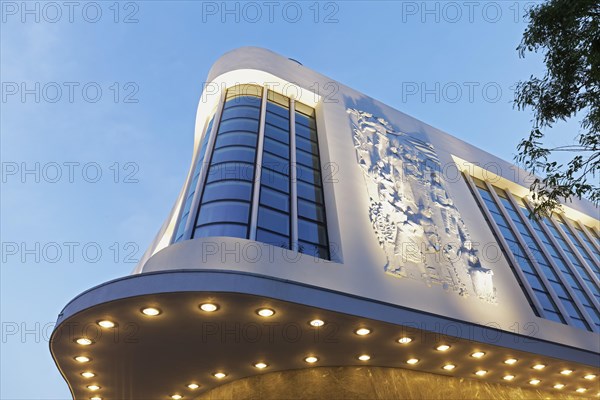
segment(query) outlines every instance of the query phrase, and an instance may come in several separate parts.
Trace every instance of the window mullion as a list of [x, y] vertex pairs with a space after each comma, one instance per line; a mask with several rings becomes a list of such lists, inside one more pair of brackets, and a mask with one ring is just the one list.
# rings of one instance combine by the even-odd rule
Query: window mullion
[[299, 248], [298, 237], [298, 210], [297, 187], [296, 147], [295, 120], [295, 99], [291, 97], [290, 102], [290, 181], [291, 211], [291, 249], [297, 252]]

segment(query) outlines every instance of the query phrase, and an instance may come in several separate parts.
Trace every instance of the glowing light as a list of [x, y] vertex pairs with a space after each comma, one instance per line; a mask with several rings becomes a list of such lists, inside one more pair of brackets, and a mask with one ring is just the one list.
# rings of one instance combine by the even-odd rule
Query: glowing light
[[569, 375], [574, 371], [567, 369], [563, 370], [560, 373], [564, 375]]
[[583, 377], [586, 379], [591, 380], [597, 377], [595, 376], [597, 375], [592, 374], [588, 374]]
[[85, 363], [90, 361], [90, 358], [85, 356], [79, 356], [75, 357], [75, 360], [80, 363]]
[[320, 327], [324, 325], [325, 323], [324, 321], [319, 319], [316, 319], [311, 321], [310, 320], [309, 324], [314, 327]]
[[95, 391], [100, 389], [101, 388], [97, 385], [91, 385], [87, 386], [88, 389], [92, 391]]
[[407, 365], [408, 364], [409, 364], [413, 365], [419, 362], [419, 359], [413, 358], [406, 360]]
[[401, 344], [407, 344], [411, 342], [412, 340], [412, 338], [408, 337], [402, 337], [398, 339], [398, 342]]
[[142, 313], [148, 316], [156, 316], [160, 314], [161, 312], [159, 309], [151, 307], [148, 307], [141, 310]]
[[536, 385], [540, 383], [541, 381], [537, 379], [533, 379], [528, 382], [532, 385]]
[[484, 356], [485, 354], [485, 352], [482, 352], [478, 351], [480, 352], [475, 352], [470, 355], [475, 358], [480, 358]]
[[113, 328], [115, 327], [115, 323], [109, 320], [102, 320], [97, 322], [98, 325], [104, 328]]
[[555, 389], [562, 389], [566, 386], [563, 384], [557, 384], [553, 386]]
[[304, 361], [308, 363], [314, 363], [318, 361], [318, 358], [314, 356], [309, 356], [305, 358]]
[[84, 345], [85, 346], [90, 345], [94, 342], [90, 339], [86, 338], [79, 338], [75, 341], [80, 345]]
[[91, 378], [95, 376], [96, 375], [92, 372], [85, 372], [81, 373], [82, 376], [86, 378]]
[[222, 379], [226, 377], [228, 375], [225, 373], [221, 372], [217, 372], [212, 375], [218, 379]]
[[183, 398], [184, 397], [178, 394], [173, 394], [175, 395], [171, 395], [171, 398], [175, 400], [178, 400]]
[[505, 359], [504, 363], [510, 365], [516, 364], [515, 363], [519, 360], [512, 358], [510, 358], [506, 360]]
[[275, 311], [271, 309], [267, 308], [263, 308], [258, 310], [257, 309], [257, 314], [263, 317], [270, 317], [275, 314]]
[[217, 304], [209, 303], [205, 303], [200, 305], [200, 309], [206, 312], [212, 312], [217, 311], [219, 307], [218, 306]]
[[199, 388], [199, 385], [195, 383], [192, 383], [187, 385], [188, 388], [194, 390]]
[[588, 389], [584, 388], [578, 388], [576, 391], [576, 392], [581, 393], [587, 392], [585, 391]]
[[485, 370], [479, 370], [474, 373], [479, 376], [483, 376], [488, 373], [487, 372], [486, 370]]
[[453, 370], [456, 366], [452, 364], [447, 364], [443, 366], [443, 369], [446, 370]]
[[436, 350], [441, 351], [445, 351], [449, 349], [450, 349], [451, 346], [447, 345], [441, 345], [437, 347]]
[[363, 354], [364, 355], [359, 355], [358, 358], [360, 361], [366, 361], [370, 360], [371, 357], [369, 355]]
[[502, 378], [505, 380], [510, 381], [514, 379], [516, 377], [513, 375], [506, 375]]
[[543, 364], [537, 364], [532, 367], [532, 368], [537, 370], [541, 370], [546, 367], [545, 366], [544, 364]]
[[259, 369], [263, 369], [268, 367], [268, 364], [267, 364], [263, 362], [259, 362], [253, 365], [255, 366], [255, 367]]
[[355, 331], [356, 334], [362, 336], [367, 335], [371, 333], [371, 330], [367, 328], [360, 328]]

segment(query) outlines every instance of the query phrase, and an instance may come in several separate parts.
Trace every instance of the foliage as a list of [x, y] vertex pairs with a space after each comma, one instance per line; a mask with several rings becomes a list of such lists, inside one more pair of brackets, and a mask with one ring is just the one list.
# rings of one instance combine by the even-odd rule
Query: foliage
[[[600, 202], [599, 174], [600, 162], [600, 2], [596, 0], [550, 0], [528, 10], [529, 22], [517, 49], [521, 58], [528, 52], [543, 51], [546, 74], [540, 78], [532, 75], [529, 80], [517, 84], [514, 103], [519, 110], [531, 107], [533, 111], [533, 125], [528, 138], [522, 139], [518, 146], [516, 160], [530, 172], [540, 176], [533, 181], [531, 188], [535, 203], [533, 214], [538, 217], [550, 214], [560, 207], [560, 203], [573, 197], [586, 197], [596, 205]], [[555, 147], [546, 146], [544, 129], [549, 129], [558, 121], [566, 121], [578, 114], [583, 117], [580, 123], [581, 130], [569, 143]], [[573, 156], [565, 165], [554, 160], [559, 152], [567, 152]]]

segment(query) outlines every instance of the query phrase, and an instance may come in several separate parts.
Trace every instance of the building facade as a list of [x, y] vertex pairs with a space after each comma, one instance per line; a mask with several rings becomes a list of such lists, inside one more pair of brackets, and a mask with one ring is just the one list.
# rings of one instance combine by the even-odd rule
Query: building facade
[[600, 223], [597, 209], [590, 202], [574, 200], [551, 218], [536, 220], [527, 218], [532, 205], [528, 189], [530, 176], [515, 166], [277, 54], [259, 48], [242, 48], [223, 55], [211, 69], [198, 107], [192, 164], [172, 211], [132, 275], [103, 284], [76, 297], [60, 312], [50, 351], [76, 399], [261, 398], [431, 398], [466, 397], [491, 398], [600, 397]]

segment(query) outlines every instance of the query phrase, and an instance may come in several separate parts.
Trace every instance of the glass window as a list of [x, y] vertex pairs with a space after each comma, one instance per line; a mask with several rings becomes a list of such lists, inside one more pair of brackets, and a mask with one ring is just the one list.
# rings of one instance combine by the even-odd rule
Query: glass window
[[215, 165], [211, 165], [208, 172], [207, 181], [209, 183], [222, 180], [241, 180], [254, 181], [254, 165], [249, 163], [231, 162]]
[[327, 247], [316, 245], [314, 243], [310, 243], [299, 240], [299, 252], [310, 255], [318, 258], [325, 259], [329, 259], [329, 252]]
[[316, 129], [316, 124], [313, 118], [311, 118], [301, 113], [297, 112], [296, 111], [295, 120], [296, 124], [300, 124], [306, 127], [308, 127], [312, 129]]
[[241, 162], [254, 163], [255, 157], [255, 149], [251, 147], [237, 146], [228, 146], [230, 147], [225, 147], [214, 150], [213, 154], [212, 163], [216, 164], [228, 162]]
[[265, 137], [264, 144], [264, 150], [277, 155], [285, 159], [289, 159], [289, 147], [286, 145], [280, 142], [267, 137]]
[[299, 218], [298, 221], [298, 235], [301, 240], [311, 242], [311, 243], [322, 244], [326, 243], [326, 235], [325, 228], [320, 224]]
[[215, 144], [215, 148], [218, 148], [235, 145], [240, 145], [254, 147], [256, 146], [258, 137], [256, 133], [252, 132], [233, 131], [231, 132], [219, 133]]
[[322, 203], [323, 194], [321, 189], [319, 188], [301, 181], [297, 181], [297, 189], [298, 197], [318, 203]]
[[305, 218], [317, 221], [322, 223], [325, 219], [324, 210], [323, 206], [315, 204], [315, 203], [303, 200], [304, 199], [298, 199], [298, 215]]
[[249, 203], [234, 201], [219, 201], [215, 202], [202, 204], [198, 218], [197, 225], [202, 225], [219, 222], [227, 222], [248, 223], [249, 215]]
[[258, 228], [257, 230], [256, 237], [257, 241], [266, 243], [274, 246], [290, 249], [290, 240], [288, 237], [280, 235]]
[[235, 118], [233, 119], [223, 120], [220, 125], [219, 129], [219, 133], [225, 132], [236, 131], [241, 131], [258, 132], [258, 126], [259, 122], [257, 119], [241, 118]]
[[289, 120], [289, 109], [273, 103], [269, 101], [267, 104], [267, 112], [271, 114], [272, 113]]
[[278, 173], [265, 168], [263, 168], [261, 175], [261, 184], [280, 191], [282, 192], [289, 193], [289, 180], [288, 176], [284, 175]]
[[194, 237], [202, 237], [221, 236], [228, 237], [247, 238], [247, 225], [229, 224], [216, 224], [212, 225], [203, 226], [196, 228], [194, 232]]
[[273, 190], [265, 186], [261, 187], [260, 199], [260, 203], [286, 212], [290, 212], [289, 196], [285, 194], [275, 190]]
[[222, 116], [223, 121], [235, 118], [245, 118], [258, 119], [260, 114], [260, 108], [254, 106], [240, 105], [235, 105], [224, 109]]
[[286, 144], [289, 145], [289, 131], [285, 130], [269, 124], [268, 120], [265, 126], [265, 136]]
[[268, 113], [266, 117], [266, 121], [271, 125], [273, 125], [287, 131], [289, 130], [289, 119], [283, 117], [277, 114], [273, 113]]
[[298, 164], [296, 167], [296, 173], [297, 179], [308, 183], [317, 186], [321, 186], [321, 176], [320, 172], [311, 168], [308, 168]]
[[311, 129], [303, 125], [296, 123], [295, 126], [296, 135], [305, 139], [310, 140], [314, 142], [317, 142], [317, 133], [315, 129]]
[[205, 191], [203, 197], [203, 202], [209, 202], [217, 200], [242, 200], [251, 202], [252, 184], [246, 181], [224, 180], [226, 181], [219, 181], [208, 184], [205, 187]]
[[296, 140], [296, 144], [297, 148], [298, 148], [312, 154], [318, 154], [318, 146], [316, 142], [307, 139], [301, 136], [297, 136]]
[[259, 207], [258, 222], [258, 226], [278, 233], [289, 237], [290, 231], [290, 218], [288, 214], [279, 212], [265, 207]]
[[289, 175], [290, 164], [288, 160], [277, 156], [265, 150], [263, 154], [262, 167], [270, 169], [270, 170], [278, 172], [284, 175]]

